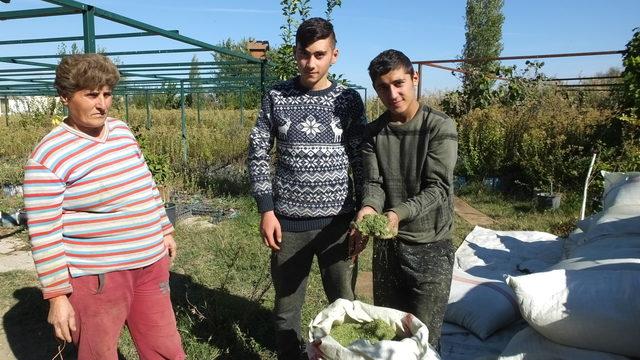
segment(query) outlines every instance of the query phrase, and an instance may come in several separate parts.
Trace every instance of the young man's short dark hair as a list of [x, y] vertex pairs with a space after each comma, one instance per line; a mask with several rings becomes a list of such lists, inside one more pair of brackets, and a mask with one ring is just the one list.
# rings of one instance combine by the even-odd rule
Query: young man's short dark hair
[[375, 82], [377, 78], [395, 69], [402, 68], [413, 77], [414, 71], [413, 66], [409, 58], [405, 54], [400, 51], [391, 49], [382, 52], [373, 59], [370, 63], [368, 70], [372, 82]]
[[337, 42], [333, 26], [328, 20], [317, 17], [306, 19], [298, 28], [296, 34], [296, 46], [304, 48], [319, 40], [331, 38], [333, 48]]

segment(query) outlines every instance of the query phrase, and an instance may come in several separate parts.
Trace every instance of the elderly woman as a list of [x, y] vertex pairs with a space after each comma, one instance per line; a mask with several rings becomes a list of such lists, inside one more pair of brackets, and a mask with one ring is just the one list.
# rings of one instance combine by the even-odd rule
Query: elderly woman
[[117, 344], [122, 327], [126, 322], [141, 359], [185, 359], [169, 295], [169, 266], [176, 253], [176, 244], [172, 236], [173, 228], [166, 215], [161, 198], [137, 143], [125, 122], [107, 116], [113, 98], [112, 91], [119, 79], [118, 70], [107, 57], [97, 54], [64, 56], [56, 71], [55, 86], [62, 101], [68, 108], [69, 116], [41, 140], [32, 153], [25, 168], [24, 196], [33, 256], [44, 297], [50, 304], [48, 322], [54, 326], [56, 338], [76, 344], [79, 359], [117, 359]]

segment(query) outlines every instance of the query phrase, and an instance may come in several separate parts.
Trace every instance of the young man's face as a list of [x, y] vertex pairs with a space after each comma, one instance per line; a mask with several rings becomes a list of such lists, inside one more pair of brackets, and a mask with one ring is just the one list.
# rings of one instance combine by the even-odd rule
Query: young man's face
[[400, 67], [378, 77], [373, 83], [375, 91], [385, 106], [395, 118], [404, 118], [404, 120], [408, 120], [412, 118], [419, 105], [416, 94], [415, 86], [418, 84], [418, 75], [415, 71], [413, 75], [406, 72], [404, 68]]
[[338, 50], [334, 48], [332, 39], [328, 38], [315, 41], [305, 48], [299, 47], [295, 47], [295, 57], [302, 85], [307, 88], [313, 90], [318, 90], [326, 87], [326, 79], [330, 66], [336, 62], [338, 55]]

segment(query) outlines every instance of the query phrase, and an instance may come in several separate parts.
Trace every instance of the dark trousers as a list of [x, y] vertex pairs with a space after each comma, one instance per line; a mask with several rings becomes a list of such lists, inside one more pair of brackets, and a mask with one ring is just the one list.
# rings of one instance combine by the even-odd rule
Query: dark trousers
[[301, 310], [303, 305], [306, 289], [308, 276], [313, 262], [313, 255], [317, 256], [324, 291], [330, 303], [340, 298], [354, 300], [353, 284], [355, 279], [355, 265], [348, 257], [348, 243], [346, 236], [350, 220], [349, 216], [337, 218], [323, 229], [300, 232], [283, 232], [280, 251], [272, 252], [271, 261], [271, 272], [275, 290], [275, 302], [274, 309], [276, 332], [276, 344], [279, 359], [295, 360], [300, 358], [303, 354], [304, 341], [301, 335]]
[[373, 258], [373, 281], [374, 303], [377, 306], [389, 307], [413, 314], [427, 326], [429, 331], [429, 342], [437, 351], [444, 316], [449, 296], [455, 250], [449, 239], [421, 244], [404, 242], [399, 240], [375, 240]]

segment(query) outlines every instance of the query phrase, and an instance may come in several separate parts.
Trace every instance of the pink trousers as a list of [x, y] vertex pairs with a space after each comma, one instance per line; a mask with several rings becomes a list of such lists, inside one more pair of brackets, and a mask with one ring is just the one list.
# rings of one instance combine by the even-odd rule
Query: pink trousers
[[152, 360], [161, 359], [180, 360], [185, 359], [180, 337], [177, 331], [175, 316], [171, 305], [169, 285], [169, 258], [165, 257], [151, 265], [137, 269], [112, 272], [101, 275], [84, 276], [72, 279], [73, 292], [69, 299], [75, 311], [77, 331], [72, 333], [73, 341], [77, 348], [79, 360], [118, 360], [117, 345], [122, 328], [126, 323], [141, 360]]

